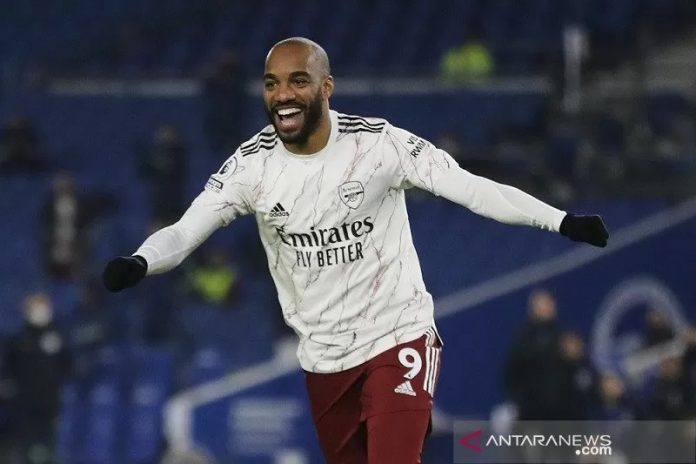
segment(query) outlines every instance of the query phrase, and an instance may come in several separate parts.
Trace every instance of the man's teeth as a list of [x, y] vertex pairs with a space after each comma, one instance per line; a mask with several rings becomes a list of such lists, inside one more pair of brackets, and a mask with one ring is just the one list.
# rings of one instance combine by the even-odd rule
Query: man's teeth
[[298, 108], [287, 108], [278, 110], [279, 115], [284, 117], [292, 115], [300, 112], [301, 110]]

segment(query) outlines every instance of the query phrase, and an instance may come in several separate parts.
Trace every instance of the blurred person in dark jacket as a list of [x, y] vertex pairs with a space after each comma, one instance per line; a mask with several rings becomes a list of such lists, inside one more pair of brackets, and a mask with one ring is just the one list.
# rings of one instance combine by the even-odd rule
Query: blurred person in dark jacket
[[563, 400], [561, 404], [561, 415], [557, 419], [568, 420], [584, 420], [588, 419], [597, 401], [597, 373], [586, 355], [584, 340], [577, 332], [566, 332], [560, 338], [560, 361], [562, 372], [561, 390], [560, 395]]
[[689, 379], [685, 373], [682, 359], [677, 356], [663, 360], [660, 365], [658, 376], [648, 400], [648, 413], [652, 419], [661, 420], [685, 420], [691, 418], [694, 412], [694, 402], [693, 393], [690, 389]]
[[57, 279], [63, 279], [74, 280], [82, 276], [85, 268], [89, 246], [88, 228], [91, 222], [101, 214], [111, 211], [115, 208], [116, 202], [112, 195], [107, 194], [90, 192], [91, 193], [77, 192], [74, 177], [64, 170], [56, 174], [53, 179], [52, 191], [44, 203], [42, 210], [42, 219], [43, 223], [41, 241], [45, 269], [50, 276]]
[[664, 310], [658, 307], [651, 307], [646, 311], [644, 347], [647, 348], [661, 344], [672, 339], [675, 335], [672, 327]]
[[603, 421], [603, 425], [598, 431], [596, 425], [592, 427], [592, 433], [606, 433], [612, 436], [612, 455], [617, 457], [618, 462], [632, 462], [626, 458], [626, 454], [636, 452], [635, 437], [632, 443], [628, 440], [636, 419], [640, 418], [638, 408], [621, 377], [614, 372], [608, 371], [601, 374], [599, 381], [599, 401], [592, 410], [588, 418], [594, 421]]
[[562, 403], [566, 400], [560, 396], [563, 372], [559, 349], [561, 333], [556, 320], [557, 308], [555, 297], [548, 290], [538, 289], [531, 294], [529, 300], [529, 319], [512, 345], [505, 370], [505, 384], [507, 397], [518, 407], [518, 416], [520, 420], [547, 420], [555, 418], [562, 414]]
[[50, 276], [57, 278], [75, 278], [79, 276], [85, 261], [86, 247], [86, 213], [83, 205], [75, 190], [74, 178], [68, 172], [60, 172], [54, 177], [52, 193], [45, 203], [43, 209], [43, 242], [45, 266]]
[[[684, 368], [683, 358], [674, 356], [663, 360], [660, 365], [657, 378], [647, 402], [648, 420], [671, 421], [691, 421], [692, 426], [696, 411], [694, 399], [694, 393], [691, 387], [688, 376]], [[645, 450], [643, 454], [648, 460], [657, 457], [655, 451], [663, 448], [687, 450], [692, 449], [694, 437], [693, 430], [684, 430], [682, 434], [672, 432], [665, 430], [656, 430], [645, 440]]]
[[152, 142], [140, 155], [140, 172], [149, 182], [151, 189], [153, 219], [168, 224], [175, 222], [182, 212], [184, 208], [186, 177], [188, 162], [188, 147], [180, 131], [176, 126], [169, 124], [164, 124], [157, 129]]
[[604, 420], [613, 421], [632, 420], [637, 418], [637, 412], [634, 404], [626, 390], [625, 382], [616, 374], [612, 372], [606, 372], [601, 375], [599, 382], [599, 402], [593, 410], [590, 418], [594, 420]]
[[71, 353], [73, 378], [88, 389], [96, 374], [98, 366], [98, 355], [100, 349], [116, 338], [115, 333], [124, 332], [103, 302], [100, 287], [97, 282], [88, 281], [81, 287], [79, 301], [64, 323], [64, 330]]
[[59, 412], [59, 401], [61, 388], [70, 371], [70, 359], [65, 341], [54, 322], [52, 302], [45, 294], [37, 293], [27, 297], [24, 304], [25, 326], [10, 341], [6, 351], [4, 370], [13, 389], [12, 400], [13, 414], [16, 418], [16, 445], [23, 463], [46, 463], [53, 462], [53, 452], [54, 424]]
[[14, 116], [0, 131], [0, 173], [5, 174], [15, 174], [40, 172], [46, 168], [46, 161], [41, 157], [39, 141], [36, 131], [31, 122], [27, 118], [20, 116]]
[[[685, 333], [686, 348], [682, 358], [683, 360], [684, 369], [693, 403], [696, 407], [696, 327], [690, 327]], [[696, 416], [696, 411], [693, 412]]]
[[[182, 320], [178, 314], [182, 307], [181, 302], [185, 300], [187, 294], [190, 290], [186, 281], [186, 268], [182, 267], [167, 273], [159, 275], [155, 278], [145, 282], [137, 290], [137, 297], [141, 304], [133, 308], [142, 312], [140, 332], [135, 336], [150, 345], [162, 345], [171, 342], [178, 343], [177, 338], [184, 329], [177, 324]], [[152, 233], [168, 225], [165, 221], [155, 220], [150, 225], [148, 231]], [[118, 309], [114, 312], [113, 317], [120, 317]]]
[[219, 59], [205, 75], [203, 81], [204, 130], [208, 138], [211, 149], [216, 152], [233, 152], [242, 140], [244, 132], [244, 119], [246, 95], [246, 77], [235, 52], [229, 51], [222, 55]]

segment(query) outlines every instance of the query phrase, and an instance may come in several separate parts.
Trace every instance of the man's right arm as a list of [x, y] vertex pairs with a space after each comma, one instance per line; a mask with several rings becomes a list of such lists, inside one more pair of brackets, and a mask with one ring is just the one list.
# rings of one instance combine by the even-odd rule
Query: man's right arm
[[147, 264], [147, 275], [158, 274], [168, 271], [179, 265], [187, 256], [209, 237], [212, 233], [223, 225], [222, 219], [216, 211], [198, 201], [194, 201], [178, 222], [156, 232], [146, 239], [134, 254], [143, 257]]
[[103, 274], [104, 285], [111, 291], [115, 292], [134, 286], [145, 276], [165, 272], [172, 269], [178, 265], [216, 230], [222, 226], [228, 224], [238, 216], [252, 212], [250, 185], [251, 180], [250, 175], [251, 169], [239, 168], [237, 158], [238, 153], [234, 154], [223, 165], [219, 171], [211, 176], [202, 192], [195, 200], [179, 221], [152, 234], [145, 241], [131, 257], [121, 256], [108, 263]]
[[176, 223], [159, 230], [146, 239], [134, 254], [129, 257], [118, 257], [108, 263], [103, 274], [103, 280], [105, 285], [110, 291], [115, 292], [134, 286], [145, 276], [169, 271], [178, 265], [216, 230], [223, 225], [223, 221], [218, 212], [201, 202], [199, 197]]

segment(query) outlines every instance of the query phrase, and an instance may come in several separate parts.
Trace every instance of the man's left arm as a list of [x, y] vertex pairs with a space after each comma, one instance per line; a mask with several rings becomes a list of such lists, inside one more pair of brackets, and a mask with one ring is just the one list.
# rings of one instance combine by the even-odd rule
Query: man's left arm
[[608, 232], [600, 216], [596, 215], [585, 216], [568, 213], [555, 208], [528, 194], [512, 186], [497, 183], [489, 179], [469, 173], [455, 164], [441, 173], [434, 186], [434, 193], [466, 207], [480, 215], [491, 218], [503, 223], [533, 226], [546, 230], [560, 233], [575, 241], [579, 241], [602, 247], [607, 246]]
[[600, 216], [596, 215], [588, 216], [577, 215], [559, 210], [514, 187], [497, 183], [489, 179], [475, 175], [461, 168], [449, 154], [405, 130], [391, 126], [386, 131], [387, 151], [393, 149], [396, 153], [398, 162], [397, 175], [397, 183], [400, 188], [418, 187], [444, 197], [469, 209], [478, 214], [506, 224], [526, 225], [560, 233], [575, 241], [585, 242], [600, 247], [607, 246], [608, 233]]

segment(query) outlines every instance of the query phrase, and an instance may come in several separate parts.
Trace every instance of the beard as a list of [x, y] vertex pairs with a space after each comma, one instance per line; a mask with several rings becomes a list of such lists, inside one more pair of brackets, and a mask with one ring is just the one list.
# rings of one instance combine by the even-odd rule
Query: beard
[[292, 133], [286, 133], [282, 132], [277, 125], [275, 111], [266, 105], [264, 107], [267, 116], [269, 120], [274, 127], [279, 138], [285, 144], [298, 145], [302, 145], [306, 144], [309, 138], [315, 131], [319, 125], [323, 114], [323, 108], [321, 94], [320, 88], [307, 106], [297, 103], [304, 113], [304, 121], [302, 126], [296, 131]]

